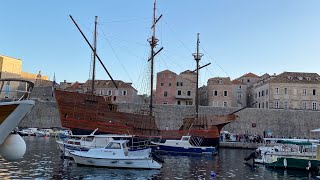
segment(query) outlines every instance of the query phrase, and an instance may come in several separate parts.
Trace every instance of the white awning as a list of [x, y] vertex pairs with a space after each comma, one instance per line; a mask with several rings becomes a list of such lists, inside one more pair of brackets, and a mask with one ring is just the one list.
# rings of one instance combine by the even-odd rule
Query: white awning
[[310, 131], [312, 132], [320, 132], [320, 128], [316, 129]]

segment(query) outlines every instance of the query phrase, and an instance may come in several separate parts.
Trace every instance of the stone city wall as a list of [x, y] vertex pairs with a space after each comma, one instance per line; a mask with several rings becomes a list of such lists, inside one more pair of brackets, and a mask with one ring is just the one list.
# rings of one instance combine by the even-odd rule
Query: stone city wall
[[[264, 131], [270, 131], [274, 137], [298, 137], [302, 138], [307, 137], [320, 137], [320, 133], [310, 133], [310, 130], [320, 128], [320, 112], [312, 111], [288, 110], [262, 109], [247, 108], [237, 113], [239, 118], [233, 122], [225, 126], [223, 130], [233, 133], [263, 134]], [[61, 126], [56, 103], [53, 101], [49, 101], [37, 100], [32, 112], [18, 125], [22, 127], [36, 127], [43, 128]], [[177, 129], [181, 126], [183, 118], [187, 115], [191, 115], [195, 112], [195, 108], [193, 106], [163, 105], [154, 105], [154, 113], [156, 118], [157, 124], [160, 129], [165, 129], [167, 125], [169, 129]], [[216, 107], [200, 106], [199, 112], [208, 114], [225, 115], [237, 110], [239, 108], [226, 108]], [[125, 103], [119, 103], [118, 110], [125, 112], [143, 112], [148, 113], [148, 105]]]

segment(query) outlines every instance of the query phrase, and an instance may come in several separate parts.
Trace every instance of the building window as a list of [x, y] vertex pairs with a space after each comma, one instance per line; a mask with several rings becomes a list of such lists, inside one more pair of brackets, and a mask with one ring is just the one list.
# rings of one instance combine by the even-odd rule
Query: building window
[[258, 108], [260, 108], [260, 102], [258, 105]]
[[112, 91], [110, 90], [109, 90], [107, 95], [112, 95]]
[[191, 96], [191, 91], [187, 91], [187, 96]]
[[240, 89], [243, 87], [240, 85], [239, 88]]
[[313, 102], [312, 105], [312, 110], [317, 110], [317, 102]]
[[302, 109], [307, 110], [307, 103], [308, 102], [304, 101], [302, 103]]
[[226, 101], [223, 102], [223, 107], [228, 107], [228, 105]]
[[307, 95], [307, 89], [303, 89], [303, 95]]
[[223, 80], [219, 80], [219, 84], [223, 84]]
[[228, 92], [226, 91], [224, 91], [224, 96], [228, 96]]
[[164, 83], [160, 83], [160, 86], [164, 86]]
[[103, 90], [100, 90], [100, 95], [103, 95]]
[[122, 93], [123, 96], [126, 96], [127, 95], [127, 91], [125, 90], [123, 90]]
[[177, 105], [181, 105], [181, 101], [177, 101]]
[[214, 91], [213, 94], [214, 96], [218, 96], [218, 91]]
[[168, 104], [168, 102], [163, 102], [163, 104]]
[[316, 95], [316, 89], [313, 89], [313, 95]]
[[284, 94], [288, 94], [288, 92], [287, 88], [284, 88]]
[[218, 107], [218, 101], [213, 101], [213, 105], [214, 107]]
[[179, 84], [181, 83], [177, 82], [177, 86], [179, 86]]
[[169, 87], [170, 86], [173, 84], [169, 83]]
[[266, 95], [268, 95], [268, 89], [266, 89]]
[[164, 97], [167, 97], [168, 94], [167, 91], [164, 91]]
[[259, 94], [258, 97], [260, 97], [260, 92], [257, 93]]
[[243, 94], [239, 93], [237, 95], [238, 100], [241, 100], [242, 99], [242, 95]]
[[183, 86], [183, 82], [180, 82], [180, 86]]
[[186, 101], [186, 105], [192, 105], [192, 101]]
[[279, 108], [279, 101], [277, 100], [275, 101], [274, 102], [274, 108], [277, 109]]
[[275, 88], [275, 94], [279, 94], [279, 88]]
[[178, 90], [177, 94], [180, 95], [181, 95], [181, 90]]
[[214, 96], [218, 96], [218, 91], [216, 89], [214, 92]]
[[306, 78], [309, 82], [311, 79], [310, 77], [306, 77]]
[[284, 101], [284, 109], [288, 109], [288, 102], [286, 101]]
[[247, 79], [248, 84], [250, 81], [250, 79]]
[[264, 101], [262, 104], [262, 108], [264, 108]]
[[266, 105], [265, 105], [267, 109], [268, 107], [268, 101], [266, 101]]
[[264, 96], [264, 91], [261, 91], [261, 96]]

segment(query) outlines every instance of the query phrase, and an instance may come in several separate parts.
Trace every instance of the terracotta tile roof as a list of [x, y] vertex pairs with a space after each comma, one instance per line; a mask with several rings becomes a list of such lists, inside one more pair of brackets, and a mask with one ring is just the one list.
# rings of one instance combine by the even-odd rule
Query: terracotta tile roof
[[247, 73], [240, 77], [240, 78], [243, 77], [254, 77], [256, 78], [260, 77], [255, 74], [250, 72], [248, 73]]
[[172, 74], [176, 74], [176, 73], [169, 70], [163, 70], [165, 71], [161, 71], [156, 74], [168, 73]]
[[246, 84], [238, 80], [234, 80], [230, 82], [232, 82], [232, 84], [237, 85], [246, 85]]
[[[112, 81], [110, 80], [95, 80], [95, 88], [116, 88]], [[119, 88], [129, 88], [136, 89], [132, 87], [132, 83], [126, 83], [120, 80], [114, 80], [118, 87]], [[84, 84], [85, 87], [91, 87], [91, 84], [92, 80], [87, 80]]]
[[190, 70], [187, 70], [180, 73], [181, 74], [189, 74], [196, 75], [196, 72], [194, 72]]
[[231, 85], [232, 83], [230, 77], [216, 77], [208, 79], [207, 83], [208, 82], [209, 85], [209, 82], [213, 82], [213, 84], [219, 84], [219, 80], [222, 80], [224, 85]]
[[270, 80], [271, 83], [292, 83], [309, 84], [320, 84], [320, 76], [316, 73], [295, 72], [294, 72], [283, 72]]

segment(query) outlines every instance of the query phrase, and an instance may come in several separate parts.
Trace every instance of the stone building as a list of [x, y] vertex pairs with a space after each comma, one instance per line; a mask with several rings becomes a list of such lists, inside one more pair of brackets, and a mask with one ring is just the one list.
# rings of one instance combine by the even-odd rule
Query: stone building
[[231, 107], [232, 105], [233, 97], [232, 93], [233, 91], [232, 87], [232, 83], [229, 77], [216, 77], [208, 79], [207, 83], [208, 91], [208, 106], [221, 107]]
[[319, 111], [319, 102], [320, 98], [319, 94], [320, 90], [320, 76], [316, 73], [290, 72], [284, 72], [276, 76], [270, 76], [266, 78], [262, 79], [254, 85], [254, 99], [258, 102], [255, 105], [256, 108], [281, 109], [309, 110]]
[[156, 87], [155, 100], [155, 104], [177, 104], [176, 99], [177, 83], [177, 74], [173, 72], [168, 70], [163, 70], [165, 71], [158, 72], [157, 75]]
[[196, 73], [193, 72], [188, 70], [183, 72], [178, 75], [175, 73], [171, 71], [167, 70], [157, 73], [157, 82], [156, 89], [155, 104], [165, 104], [188, 105], [194, 105], [195, 103], [196, 78]]
[[232, 83], [232, 93], [233, 97], [232, 99], [232, 103], [231, 107], [240, 107], [240, 108], [248, 106], [247, 105], [247, 86], [246, 84], [241, 82], [237, 80], [233, 80]]
[[[106, 95], [114, 97], [112, 98], [113, 102], [118, 103], [124, 102], [133, 103], [137, 101], [139, 97], [137, 93], [139, 92], [132, 86], [132, 83], [127, 83], [120, 80], [115, 80], [116, 85], [117, 83], [118, 89], [115, 86], [111, 80], [95, 80], [95, 85], [94, 83], [95, 89], [95, 93], [99, 95]], [[92, 80], [87, 80], [83, 85], [84, 92], [87, 92], [91, 90], [92, 84]]]
[[[37, 74], [35, 74], [27, 72], [23, 72], [22, 69], [22, 60], [20, 59], [15, 58], [7, 56], [1, 55], [0, 56], [0, 78], [20, 78], [27, 79], [33, 81], [35, 81], [40, 78], [38, 77], [40, 72]], [[45, 76], [41, 75], [41, 80], [45, 80], [47, 81], [49, 79], [48, 76]]]
[[246, 95], [247, 103], [246, 101], [246, 106], [251, 107], [251, 103], [252, 104], [255, 102], [253, 88], [252, 88], [254, 84], [260, 80], [260, 77], [257, 75], [253, 73], [249, 72], [234, 80], [237, 80], [245, 84], [246, 84], [247, 88]]

